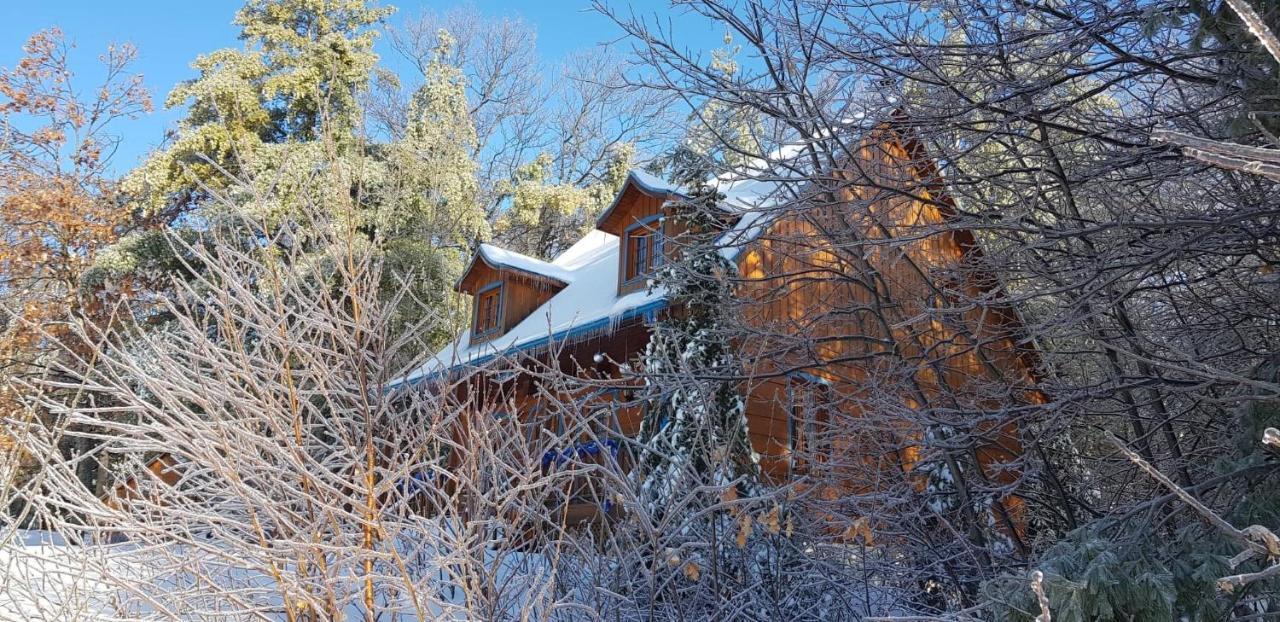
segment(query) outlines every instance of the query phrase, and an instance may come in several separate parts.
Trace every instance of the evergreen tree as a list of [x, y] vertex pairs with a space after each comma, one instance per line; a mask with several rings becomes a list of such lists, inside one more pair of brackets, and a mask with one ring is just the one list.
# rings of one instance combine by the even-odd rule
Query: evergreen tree
[[668, 244], [678, 244], [677, 256], [659, 269], [650, 287], [665, 289], [669, 313], [656, 324], [641, 359], [648, 391], [647, 408], [638, 434], [645, 449], [642, 494], [659, 514], [666, 501], [698, 480], [724, 486], [735, 482], [742, 492], [750, 492], [759, 482], [759, 466], [748, 436], [745, 402], [737, 384], [742, 373], [726, 329], [731, 299], [728, 277], [737, 267], [720, 253], [715, 241], [723, 227], [716, 190], [699, 184], [691, 199], [672, 208], [690, 233]]
[[[401, 279], [410, 284], [412, 296], [406, 298], [400, 310], [401, 326], [409, 326], [419, 318], [425, 308], [444, 317], [462, 312], [462, 301], [452, 295], [450, 285], [459, 275], [469, 257], [472, 244], [490, 237], [490, 227], [478, 202], [477, 167], [472, 157], [477, 137], [465, 95], [466, 77], [449, 61], [452, 39], [444, 30], [438, 35], [440, 44], [424, 71], [424, 82], [413, 95], [405, 135], [376, 156], [372, 169], [381, 169], [372, 196], [368, 197], [368, 227], [379, 232], [385, 246], [387, 269], [384, 291], [398, 291]], [[429, 346], [451, 336], [449, 322], [435, 323], [438, 333], [425, 336]]]
[[584, 186], [555, 181], [554, 160], [550, 154], [544, 153], [517, 169], [514, 180], [503, 185], [500, 191], [510, 197], [509, 204], [496, 223], [496, 235], [505, 247], [533, 256], [550, 259], [570, 246], [593, 228], [597, 217], [611, 202], [627, 178], [634, 156], [634, 146], [623, 144], [613, 150], [595, 182]]
[[[734, 296], [730, 284], [738, 265], [723, 255], [717, 242], [727, 223], [719, 202], [724, 199], [709, 182], [713, 170], [733, 170], [742, 163], [736, 148], [720, 149], [716, 146], [745, 147], [754, 137], [750, 114], [739, 114], [710, 100], [693, 115], [685, 138], [666, 156], [653, 162], [650, 167], [688, 190], [690, 198], [671, 208], [683, 232], [677, 240], [664, 241], [668, 259], [657, 271], [650, 287], [665, 289], [669, 312], [653, 328], [642, 359], [649, 396], [639, 435], [646, 452], [641, 495], [652, 503], [652, 510], [660, 514], [672, 496], [696, 482], [723, 486], [735, 482], [739, 493], [754, 494], [759, 484], [759, 463], [749, 438], [745, 401], [737, 384], [743, 373], [729, 336]], [[726, 34], [725, 47], [714, 52], [710, 69], [727, 79], [738, 71], [732, 39]], [[712, 137], [733, 137], [725, 143]]]
[[[424, 69], [424, 82], [414, 95], [405, 135], [388, 144], [367, 145], [362, 136], [361, 93], [368, 87], [378, 59], [372, 48], [376, 30], [391, 11], [362, 0], [251, 0], [236, 16], [245, 45], [199, 57], [194, 64], [200, 75], [175, 87], [167, 104], [190, 106], [171, 143], [130, 174], [124, 186], [137, 211], [148, 215], [154, 226], [128, 235], [101, 257], [85, 280], [94, 287], [146, 275], [154, 290], [165, 290], [169, 278], [186, 269], [165, 237], [176, 234], [192, 240], [217, 229], [224, 239], [242, 239], [247, 244], [262, 244], [260, 230], [310, 226], [302, 216], [305, 205], [328, 205], [331, 221], [351, 224], [385, 256], [383, 292], [400, 292], [405, 282], [412, 286], [402, 298], [400, 327], [411, 327], [425, 312], [447, 318], [460, 315], [462, 301], [449, 290], [476, 240], [488, 239], [490, 231], [476, 198], [475, 131], [465, 94], [466, 76], [449, 62], [451, 37], [441, 32], [439, 48]], [[339, 260], [333, 248], [304, 248], [308, 263]], [[422, 336], [431, 348], [449, 336], [450, 322], [437, 322], [435, 332]], [[288, 238], [296, 243], [327, 238], [299, 231]]]
[[166, 222], [200, 205], [210, 191], [228, 188], [234, 177], [246, 172], [242, 167], [261, 158], [265, 146], [326, 137], [348, 147], [353, 142], [361, 117], [356, 95], [367, 87], [378, 56], [373, 52], [374, 30], [392, 11], [371, 6], [364, 0], [250, 0], [236, 15], [234, 23], [240, 27], [244, 48], [219, 50], [197, 58], [192, 65], [200, 75], [176, 86], [166, 100], [167, 107], [188, 106], [188, 111], [167, 147], [157, 152], [126, 180], [125, 188], [145, 212]]
[[[1280, 116], [1275, 112], [1280, 104], [1280, 72], [1276, 71], [1275, 61], [1228, 2], [1193, 0], [1187, 4], [1186, 11], [1195, 27], [1191, 42], [1193, 48], [1213, 54], [1216, 75], [1222, 94], [1239, 104], [1238, 112], [1229, 118], [1224, 133], [1243, 138], [1256, 138], [1260, 128], [1274, 136], [1280, 129]], [[1274, 0], [1249, 0], [1247, 4], [1254, 8], [1264, 26], [1272, 32], [1280, 31], [1280, 4]], [[1146, 27], [1153, 33], [1178, 24], [1182, 17], [1173, 12], [1153, 12]]]

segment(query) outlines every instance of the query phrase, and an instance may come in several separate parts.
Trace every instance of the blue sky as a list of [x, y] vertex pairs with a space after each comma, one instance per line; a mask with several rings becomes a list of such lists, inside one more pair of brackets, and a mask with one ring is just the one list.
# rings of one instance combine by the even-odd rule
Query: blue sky
[[[73, 65], [83, 89], [95, 83], [98, 73], [97, 57], [110, 42], [130, 41], [138, 47], [139, 57], [134, 69], [143, 75], [155, 101], [156, 112], [142, 119], [112, 128], [123, 139], [112, 165], [118, 170], [127, 170], [163, 139], [164, 130], [182, 116], [180, 110], [164, 110], [163, 99], [174, 84], [195, 74], [188, 65], [198, 54], [240, 44], [231, 19], [244, 0], [0, 0], [0, 66], [12, 66], [21, 55], [21, 46], [32, 32], [57, 25], [77, 46], [73, 53]], [[489, 15], [516, 15], [537, 27], [539, 54], [550, 65], [573, 51], [618, 40], [619, 31], [609, 19], [589, 10], [590, 0], [505, 1], [493, 0], [471, 0], [465, 3]], [[464, 2], [408, 0], [399, 2], [384, 2], [400, 9], [392, 21], [427, 10], [442, 11]], [[638, 13], [664, 14], [670, 5], [666, 0], [615, 0], [615, 5], [629, 6]], [[710, 33], [704, 28], [690, 36], [715, 46], [723, 33]], [[383, 45], [379, 48], [385, 59], [392, 54]]]

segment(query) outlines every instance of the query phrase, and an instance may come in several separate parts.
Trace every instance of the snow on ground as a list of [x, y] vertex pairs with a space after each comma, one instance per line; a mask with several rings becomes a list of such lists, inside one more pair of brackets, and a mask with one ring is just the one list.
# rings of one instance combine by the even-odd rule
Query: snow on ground
[[[296, 593], [300, 589], [290, 567], [280, 569], [290, 587], [283, 590], [264, 568], [255, 568], [250, 555], [217, 544], [142, 546], [127, 543], [76, 546], [49, 532], [19, 531], [0, 550], [0, 617], [1, 621], [176, 620], [286, 620], [281, 591]], [[458, 583], [459, 560], [433, 554], [436, 548], [407, 540], [397, 543], [403, 561], [414, 571], [417, 600], [413, 601], [390, 567], [380, 573], [378, 596], [381, 620], [468, 620], [465, 595]], [[542, 600], [550, 565], [539, 556], [521, 553], [486, 554], [483, 567], [461, 573], [474, 579], [477, 572], [488, 576], [503, 593], [497, 609], [518, 613], [526, 604]], [[347, 619], [364, 619], [358, 576], [350, 576], [331, 582], [345, 608]], [[319, 585], [310, 586], [312, 593], [322, 592]]]
[[[45, 532], [23, 532], [8, 546], [0, 547], [0, 566], [4, 579], [0, 592], [0, 620], [190, 620], [285, 619], [271, 580], [260, 573], [222, 563], [217, 555], [207, 555], [175, 545], [164, 551], [125, 544], [83, 545], [66, 544], [59, 536]], [[235, 598], [219, 597], [218, 592], [235, 593]], [[211, 588], [211, 581], [217, 581], [217, 589]]]

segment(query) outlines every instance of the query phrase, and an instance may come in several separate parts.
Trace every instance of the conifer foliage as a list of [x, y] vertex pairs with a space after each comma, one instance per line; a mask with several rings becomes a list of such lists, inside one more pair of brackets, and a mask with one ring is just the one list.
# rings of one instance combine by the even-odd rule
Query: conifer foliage
[[692, 198], [673, 207], [677, 221], [690, 233], [665, 242], [667, 260], [657, 271], [650, 287], [665, 289], [670, 311], [657, 323], [641, 360], [649, 396], [639, 436], [646, 452], [646, 470], [642, 490], [657, 509], [688, 484], [688, 477], [707, 476], [717, 485], [750, 489], [758, 480], [759, 468], [748, 437], [744, 399], [734, 379], [743, 377], [725, 326], [730, 298], [728, 275], [737, 267], [719, 252], [714, 241], [723, 224], [717, 216], [717, 195], [713, 188], [699, 185]]

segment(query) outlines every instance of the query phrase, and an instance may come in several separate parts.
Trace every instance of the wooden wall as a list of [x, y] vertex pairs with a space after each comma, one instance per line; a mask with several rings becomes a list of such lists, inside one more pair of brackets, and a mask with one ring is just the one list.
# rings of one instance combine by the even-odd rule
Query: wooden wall
[[477, 339], [474, 334], [474, 326], [476, 298], [472, 296], [471, 320], [467, 329], [472, 332], [473, 344], [499, 338], [527, 317], [535, 310], [550, 299], [561, 287], [518, 271], [503, 269], [496, 269], [481, 261], [472, 270], [467, 279], [477, 284], [476, 288], [479, 289], [495, 281], [503, 281], [501, 305], [500, 329], [493, 333]]
[[[779, 221], [739, 256], [744, 320], [757, 334], [740, 346], [755, 378], [744, 387], [752, 445], [761, 456], [764, 473], [779, 482], [802, 469], [824, 469], [829, 465], [799, 465], [790, 453], [793, 412], [820, 399], [830, 413], [824, 422], [864, 420], [821, 449], [853, 457], [831, 462], [850, 471], [834, 476], [844, 482], [832, 495], [922, 483], [911, 472], [918, 459], [922, 432], [915, 414], [926, 409], [974, 413], [985, 442], [971, 449], [986, 478], [998, 483], [1011, 483], [1018, 475], [1002, 467], [1021, 454], [1017, 422], [1001, 416], [1009, 406], [1037, 402], [1032, 353], [1019, 345], [1017, 316], [990, 294], [999, 286], [969, 231], [946, 229], [950, 207], [932, 183], [930, 169], [912, 165], [914, 153], [888, 129], [871, 135], [848, 165], [846, 187]], [[642, 351], [648, 334], [639, 323], [617, 333], [572, 346], [557, 364], [570, 374], [609, 374], [585, 362], [597, 351], [614, 361], [627, 361]], [[608, 231], [619, 234], [632, 223], [665, 211], [664, 200], [632, 190], [609, 218]], [[508, 279], [504, 331], [551, 296], [550, 290]], [[513, 398], [522, 418], [546, 410], [529, 388], [513, 388]], [[613, 406], [623, 434], [636, 435], [641, 417], [639, 409]], [[644, 282], [622, 286], [626, 248], [620, 247], [618, 296], [642, 290]], [[619, 395], [596, 395], [592, 399], [605, 406]], [[679, 236], [666, 218], [663, 233]], [[677, 252], [677, 243], [665, 246], [667, 254]], [[1006, 503], [1016, 515], [1016, 499]], [[969, 304], [987, 298], [990, 304]]]
[[130, 476], [123, 482], [115, 486], [106, 500], [107, 506], [118, 509], [129, 500], [141, 498], [141, 481], [152, 476], [169, 487], [175, 485], [180, 478], [177, 461], [172, 455], [165, 453], [155, 457], [146, 463], [145, 467], [149, 474], [141, 474]]
[[[763, 455], [767, 471], [777, 473], [786, 461], [785, 420], [789, 406], [817, 385], [782, 381], [802, 375], [827, 383], [839, 416], [855, 419], [875, 411], [876, 421], [850, 427], [849, 451], [866, 455], [845, 463], [898, 471], [906, 479], [917, 457], [921, 433], [911, 412], [928, 408], [972, 413], [986, 442], [972, 450], [988, 478], [1006, 484], [1017, 476], [1002, 467], [1021, 453], [1016, 422], [1003, 415], [1008, 407], [1038, 401], [1028, 350], [1017, 345], [1017, 317], [990, 295], [997, 284], [968, 231], [946, 231], [947, 205], [908, 163], [910, 153], [886, 131], [866, 142], [849, 168], [850, 186], [840, 191], [839, 202], [815, 196], [814, 206], [779, 220], [739, 258], [746, 303], [740, 311], [757, 336], [742, 345], [745, 360], [755, 362], [750, 372], [764, 379], [750, 388], [748, 416], [756, 449]], [[867, 481], [871, 469], [862, 467], [850, 480]], [[986, 297], [992, 304], [970, 304]]]

